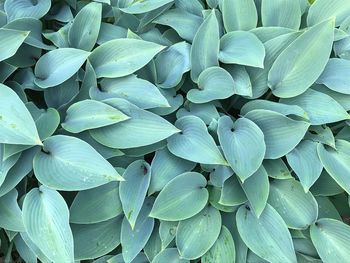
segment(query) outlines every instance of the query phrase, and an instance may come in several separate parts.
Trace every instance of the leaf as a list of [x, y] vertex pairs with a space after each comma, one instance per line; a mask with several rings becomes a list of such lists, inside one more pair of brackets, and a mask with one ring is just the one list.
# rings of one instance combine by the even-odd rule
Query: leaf
[[238, 176], [233, 175], [228, 178], [224, 183], [221, 192], [219, 203], [220, 204], [228, 206], [236, 206], [244, 203], [248, 200], [247, 199], [246, 195], [237, 177]]
[[299, 1], [291, 0], [262, 0], [261, 7], [261, 15], [262, 23], [264, 27], [269, 27], [276, 26], [294, 29], [298, 30], [300, 25], [301, 19], [301, 12], [300, 5]]
[[122, 217], [116, 217], [99, 223], [83, 225], [72, 224], [72, 229], [74, 240], [74, 244], [75, 260], [93, 259], [104, 255], [108, 253], [117, 247], [120, 243], [120, 235], [121, 223]]
[[29, 263], [33, 262], [37, 262], [37, 257], [35, 254], [24, 241], [21, 236], [20, 234], [17, 234], [14, 239], [13, 241], [15, 245], [16, 249], [16, 250], [20, 256], [24, 261]]
[[17, 163], [19, 159], [21, 154], [20, 153], [16, 154], [13, 155], [8, 158], [6, 158], [6, 150], [5, 146], [6, 145], [0, 144], [0, 186], [2, 185], [10, 169]]
[[184, 259], [182, 259], [177, 249], [175, 248], [168, 248], [166, 249], [165, 249], [158, 254], [156, 256], [153, 260], [152, 263], [162, 263], [166, 262], [171, 263], [188, 263], [191, 261]]
[[169, 137], [174, 134], [179, 132], [179, 130], [165, 119], [157, 115], [139, 108], [126, 100], [117, 98], [113, 98], [102, 101], [105, 103], [115, 108], [131, 118], [130, 119], [113, 125], [96, 129], [90, 131], [91, 136], [98, 142], [108, 147], [122, 149], [132, 148], [150, 145], [161, 141]]
[[102, 222], [113, 218], [117, 216], [122, 213], [122, 205], [119, 196], [119, 184], [116, 182], [111, 182], [104, 185], [91, 189], [78, 192], [73, 201], [70, 207], [70, 222], [77, 224], [90, 224]]
[[138, 160], [130, 164], [126, 169], [123, 175], [126, 181], [120, 183], [119, 188], [120, 201], [121, 201], [124, 213], [131, 226], [132, 229], [134, 229], [135, 223], [139, 214], [145, 199], [148, 188], [150, 183], [151, 177], [151, 169], [150, 165], [146, 162], [142, 160]]
[[336, 262], [346, 262], [349, 257], [349, 244], [350, 230], [349, 226], [340, 221], [332, 219], [327, 218], [318, 220], [315, 224], [310, 227], [310, 235], [313, 243], [319, 255], [323, 262], [327, 263]]
[[205, 103], [213, 101], [219, 99], [224, 99], [234, 95], [235, 92], [234, 81], [231, 75], [224, 69], [220, 67], [214, 66], [216, 67], [210, 67], [201, 72], [198, 79], [198, 89], [192, 89], [188, 91], [187, 96], [188, 100], [194, 103]]
[[237, 64], [255, 67], [263, 68], [264, 66], [265, 50], [264, 46], [260, 40], [251, 32], [238, 31], [226, 33], [220, 40], [220, 47], [219, 60], [224, 63], [233, 64]]
[[23, 220], [26, 231], [29, 237], [44, 254], [47, 257], [54, 262], [74, 262], [73, 242], [73, 238], [69, 223], [69, 211], [64, 199], [59, 193], [44, 186], [40, 186], [39, 188], [34, 188], [25, 196], [23, 204]]
[[101, 23], [102, 8], [102, 4], [92, 2], [92, 3], [85, 5], [78, 13], [75, 17], [69, 31], [68, 36], [68, 40], [71, 47], [87, 51], [91, 51], [95, 45], [98, 37]]
[[206, 179], [200, 174], [196, 172], [188, 172], [180, 175], [171, 180], [162, 190], [157, 197], [153, 206], [150, 216], [158, 219], [170, 221], [177, 221], [187, 219], [199, 213], [204, 207], [208, 201], [209, 194], [205, 187], [207, 183]]
[[132, 39], [119, 39], [111, 40], [94, 49], [89, 58], [89, 60], [98, 78], [103, 77], [113, 78], [126, 76], [131, 74], [143, 67], [158, 53], [165, 48], [165, 47], [158, 44], [137, 39]]
[[151, 168], [152, 174], [149, 189], [148, 191], [149, 195], [155, 193], [153, 192], [161, 191], [167, 183], [177, 176], [183, 173], [190, 171], [194, 168], [196, 164], [192, 162], [182, 159], [170, 153], [168, 149], [164, 147], [164, 149], [157, 150], [151, 164]]
[[290, 152], [286, 156], [288, 163], [291, 167], [298, 177], [303, 187], [305, 192], [308, 192], [310, 188], [320, 176], [323, 168], [321, 161], [319, 159], [317, 152], [317, 148], [319, 143], [308, 140], [304, 140]]
[[238, 231], [241, 237], [250, 250], [251, 250], [260, 257], [272, 263], [278, 263], [283, 262], [287, 263], [291, 262], [295, 263], [297, 262], [292, 239], [287, 227], [282, 218], [276, 211], [274, 208], [267, 204], [267, 205], [259, 219], [253, 214], [249, 206], [241, 206], [236, 215], [237, 225]]
[[320, 23], [308, 29], [283, 51], [274, 62], [268, 75], [268, 85], [275, 96], [283, 98], [290, 98], [301, 94], [307, 90], [318, 78], [324, 69], [328, 61], [332, 47], [334, 36], [334, 20], [333, 18]]
[[220, 234], [218, 238], [214, 244], [210, 249], [201, 259], [203, 263], [220, 262], [224, 262], [231, 263], [235, 262], [235, 246], [234, 241], [230, 232], [225, 226], [222, 226]]
[[323, 170], [320, 176], [310, 190], [313, 194], [315, 196], [333, 196], [344, 192], [344, 189], [328, 174], [326, 170]]
[[[92, 100], [83, 100], [78, 102], [77, 102], [70, 106], [67, 111], [65, 121], [61, 124], [64, 129], [72, 133], [78, 133], [86, 130], [103, 127], [121, 122], [130, 119], [129, 117], [113, 107], [98, 101]], [[93, 115], [90, 113], [93, 112]]]
[[241, 30], [245, 31], [250, 30], [256, 27], [258, 20], [258, 16], [254, 0], [238, 0], [234, 1], [230, 0], [222, 0], [222, 8], [221, 8], [223, 16], [223, 21], [225, 29], [228, 32]]
[[227, 163], [221, 154], [215, 143], [214, 139], [210, 135], [208, 132], [204, 122], [200, 118], [193, 116], [186, 116], [179, 119], [175, 122], [175, 126], [181, 130], [181, 132], [172, 136], [173, 137], [168, 138], [168, 148], [171, 153], [179, 157], [190, 161], [202, 163], [207, 164], [216, 164], [227, 165]]
[[33, 162], [34, 166], [34, 171], [37, 179], [43, 184], [51, 188], [59, 190], [71, 191], [84, 190], [96, 187], [112, 181], [117, 181], [124, 180], [113, 167], [110, 163], [103, 158], [98, 152], [87, 143], [77, 138], [63, 135], [55, 135], [45, 140], [43, 150], [35, 155]]
[[35, 84], [44, 89], [51, 87], [56, 86], [64, 82], [70, 78], [76, 73], [86, 60], [90, 53], [82, 50], [71, 48], [61, 48], [54, 50], [50, 51], [42, 56], [41, 56], [35, 66]]
[[22, 232], [25, 231], [22, 218], [22, 212], [17, 202], [18, 194], [17, 190], [13, 188], [10, 192], [0, 198], [0, 210], [1, 214], [0, 221], [0, 227], [4, 228], [4, 229], [18, 232]]
[[188, 219], [179, 222], [176, 235], [176, 245], [179, 251], [181, 258], [190, 260], [195, 259], [202, 256], [212, 247], [219, 236], [221, 228], [221, 216], [218, 210], [211, 206], [206, 206], [203, 210], [196, 215]]
[[288, 179], [293, 178], [289, 169], [283, 160], [284, 159], [279, 158], [277, 159], [267, 159], [263, 161], [263, 165], [267, 173], [270, 178], [279, 179]]
[[234, 93], [241, 96], [246, 96], [251, 97], [252, 95], [252, 87], [250, 77], [245, 67], [240, 65], [237, 65], [229, 64], [224, 66], [224, 69], [229, 72], [232, 77], [234, 81]]
[[320, 125], [324, 124], [331, 123], [343, 120], [350, 119], [350, 116], [345, 110], [338, 102], [328, 95], [321, 92], [316, 91], [312, 89], [309, 89], [300, 95], [292, 98], [285, 99], [281, 99], [280, 102], [282, 103], [299, 106], [305, 110], [310, 120], [311, 125]]
[[330, 58], [324, 70], [321, 75], [317, 80], [317, 83], [326, 85], [328, 88], [334, 91], [345, 94], [350, 94], [350, 90], [348, 85], [345, 83], [349, 83], [350, 79], [350, 77], [347, 73], [349, 72], [350, 68], [350, 61], [345, 59], [335, 58]]
[[21, 100], [15, 92], [8, 87], [0, 83], [0, 132], [1, 136], [0, 143], [11, 144], [34, 145], [43, 145], [39, 137], [38, 132], [33, 119], [29, 112]]
[[348, 141], [337, 139], [335, 144], [336, 150], [330, 147], [325, 145], [319, 144], [317, 149], [318, 155], [325, 169], [332, 178], [348, 193], [350, 193], [349, 175], [348, 177], [350, 166], [349, 168], [350, 156], [350, 144]]
[[49, 10], [51, 6], [51, 1], [49, 0], [41, 0], [36, 2], [29, 0], [6, 0], [4, 4], [4, 9], [7, 15], [9, 21], [24, 17], [31, 17], [39, 19], [40, 18], [44, 16]]
[[151, 235], [154, 227], [154, 219], [149, 216], [152, 206], [152, 198], [146, 199], [144, 204], [136, 221], [134, 229], [132, 229], [126, 217], [124, 217], [121, 228], [121, 238], [122, 252], [125, 263], [131, 263], [139, 253], [143, 249]]
[[165, 5], [174, 1], [175, 0], [137, 0], [130, 3], [132, 4], [125, 7], [119, 9], [124, 13], [135, 14], [139, 14], [149, 12]]
[[13, 56], [18, 50], [21, 45], [25, 40], [28, 36], [30, 32], [26, 31], [13, 30], [11, 29], [0, 28], [0, 36], [1, 40], [0, 53], [0, 61], [2, 61]]
[[250, 120], [245, 118], [239, 118], [234, 123], [229, 116], [222, 116], [218, 122], [218, 130], [217, 130], [220, 143], [225, 156], [233, 170], [242, 181], [243, 181], [252, 175], [261, 165], [265, 155], [266, 147], [264, 141], [264, 134], [256, 124]]
[[316, 200], [310, 192], [305, 193], [303, 188], [301, 184], [297, 181], [293, 179], [289, 179], [285, 180], [275, 180], [270, 183], [270, 192], [268, 202], [280, 215], [283, 219], [286, 224], [289, 228], [298, 229], [306, 229], [313, 223], [317, 220], [318, 214], [318, 208]]
[[330, 0], [316, 0], [318, 1], [314, 3], [310, 6], [307, 17], [307, 22], [308, 26], [311, 26], [323, 21], [329, 18], [334, 17], [336, 18], [335, 25], [338, 26], [347, 18], [350, 10], [349, 2], [346, 0], [340, 0], [335, 2]]
[[161, 246], [163, 250], [168, 247], [169, 244], [173, 241], [175, 237], [178, 224], [178, 222], [174, 221], [164, 221], [160, 220], [159, 229], [159, 234], [161, 241]]
[[217, 19], [215, 14], [215, 10], [213, 10], [204, 21], [199, 28], [197, 32], [194, 37], [191, 49], [190, 55], [191, 65], [192, 65], [191, 72], [191, 77], [192, 81], [197, 82], [201, 72], [210, 67], [219, 66], [218, 58], [220, 41], [219, 38], [219, 28]]
[[310, 124], [304, 121], [297, 121], [289, 118], [279, 113], [268, 110], [257, 109], [259, 110], [253, 110], [248, 112], [245, 117], [255, 122], [264, 134], [264, 138], [266, 146], [265, 159], [276, 159], [281, 157], [285, 155], [295, 148], [296, 145], [301, 141], [305, 134]]

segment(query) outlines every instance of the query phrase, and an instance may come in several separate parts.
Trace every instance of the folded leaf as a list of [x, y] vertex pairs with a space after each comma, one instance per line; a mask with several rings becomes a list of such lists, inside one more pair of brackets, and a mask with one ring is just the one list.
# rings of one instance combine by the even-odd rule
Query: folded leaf
[[222, 187], [219, 203], [220, 204], [228, 206], [236, 206], [244, 203], [247, 201], [247, 197], [243, 189], [241, 184], [238, 179], [236, 175], [232, 175], [225, 181]]
[[250, 30], [256, 27], [258, 20], [258, 16], [254, 0], [234, 0], [236, 1], [228, 0], [222, 0], [222, 7], [223, 21], [225, 29], [228, 32], [240, 30]]
[[10, 29], [0, 28], [0, 36], [1, 40], [0, 53], [0, 61], [2, 61], [13, 56], [17, 51], [21, 45], [28, 36], [30, 32], [26, 31], [22, 31]]

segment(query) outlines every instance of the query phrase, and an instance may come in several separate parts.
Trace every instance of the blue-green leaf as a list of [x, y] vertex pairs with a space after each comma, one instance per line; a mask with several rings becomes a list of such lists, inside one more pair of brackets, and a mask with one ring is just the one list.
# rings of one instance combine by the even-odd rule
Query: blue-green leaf
[[228, 32], [240, 30], [249, 30], [254, 28], [257, 26], [258, 18], [257, 10], [255, 4], [254, 0], [234, 0], [236, 1], [228, 0], [222, 0], [222, 5], [223, 21], [225, 29]]
[[349, 2], [346, 0], [340, 0], [336, 1], [328, 0], [318, 0], [313, 3], [309, 9], [307, 17], [307, 22], [308, 26], [312, 26], [325, 20], [329, 18], [334, 17], [336, 18], [335, 25], [338, 26], [349, 16], [350, 9]]
[[152, 263], [165, 263], [163, 262], [172, 263], [188, 263], [191, 261], [181, 258], [181, 257], [177, 249], [178, 248], [167, 248], [162, 251], [153, 259]]
[[49, 0], [32, 1], [30, 0], [6, 0], [4, 4], [4, 9], [7, 15], [9, 21], [24, 17], [31, 17], [39, 19], [40, 18], [44, 16], [49, 10], [51, 6], [51, 1]]
[[165, 5], [174, 1], [175, 0], [138, 0], [134, 1], [131, 1], [133, 2], [129, 5], [119, 9], [123, 12], [131, 14], [139, 14], [149, 12]]
[[220, 204], [228, 206], [236, 206], [244, 203], [247, 201], [247, 197], [243, 189], [241, 184], [238, 179], [236, 175], [232, 175], [225, 181], [222, 187], [219, 203]]
[[0, 211], [1, 215], [0, 220], [0, 227], [4, 228], [4, 229], [18, 232], [22, 232], [25, 231], [22, 218], [22, 212], [17, 202], [18, 194], [17, 190], [13, 189], [8, 193], [0, 198]]
[[0, 28], [0, 36], [1, 40], [0, 53], [0, 61], [2, 61], [13, 56], [17, 51], [21, 45], [28, 36], [30, 32], [26, 31], [22, 31], [14, 30], [10, 29]]

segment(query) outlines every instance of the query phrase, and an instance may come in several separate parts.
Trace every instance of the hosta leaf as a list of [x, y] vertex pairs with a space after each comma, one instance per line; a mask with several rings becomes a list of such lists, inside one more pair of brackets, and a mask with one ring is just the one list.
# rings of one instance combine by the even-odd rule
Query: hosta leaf
[[34, 159], [34, 171], [37, 179], [43, 184], [54, 189], [70, 191], [83, 190], [99, 186], [107, 183], [111, 181], [119, 181], [123, 179], [113, 167], [113, 166], [109, 163], [93, 148], [87, 143], [77, 138], [63, 135], [56, 135], [45, 140], [44, 144], [43, 151], [37, 153]]
[[168, 247], [169, 244], [173, 241], [175, 237], [178, 224], [178, 222], [174, 221], [164, 221], [160, 220], [159, 229], [159, 234], [161, 241], [161, 246], [163, 250]]
[[257, 109], [259, 110], [253, 110], [247, 113], [245, 117], [251, 120], [257, 124], [264, 134], [264, 138], [266, 147], [265, 159], [276, 159], [283, 156], [291, 151], [301, 141], [305, 134], [310, 124], [304, 121], [297, 121], [289, 118], [279, 113], [273, 111], [267, 110]]
[[350, 89], [348, 85], [346, 84], [350, 82], [350, 77], [348, 73], [350, 69], [350, 61], [345, 59], [335, 58], [330, 58], [324, 70], [321, 75], [316, 82], [322, 84], [326, 85], [328, 88], [334, 91], [345, 94], [350, 94]]
[[144, 204], [136, 221], [134, 229], [132, 229], [126, 217], [124, 217], [121, 228], [121, 238], [122, 252], [125, 263], [131, 263], [134, 259], [145, 246], [152, 233], [154, 226], [154, 219], [149, 216], [152, 206], [152, 198], [146, 199]]
[[288, 179], [292, 178], [291, 171], [290, 173], [289, 169], [285, 163], [281, 158], [277, 158], [279, 159], [267, 159], [263, 161], [263, 165], [270, 178], [281, 179]]
[[248, 66], [263, 68], [264, 67], [265, 49], [262, 43], [252, 32], [238, 31], [234, 32], [230, 32], [226, 34], [221, 38], [220, 43], [220, 47], [219, 60], [224, 63], [245, 65]]
[[251, 250], [260, 257], [272, 263], [289, 262], [295, 263], [297, 262], [292, 239], [287, 227], [282, 218], [276, 211], [276, 210], [269, 205], [267, 205], [259, 219], [253, 214], [249, 206], [241, 206], [238, 211], [236, 216], [238, 232], [246, 245]]
[[313, 196], [310, 192], [305, 193], [303, 188], [301, 184], [297, 181], [293, 179], [288, 179], [286, 180], [275, 180], [270, 183], [270, 192], [268, 202], [280, 215], [283, 219], [286, 224], [289, 228], [298, 229], [306, 229], [310, 225], [316, 221], [318, 216], [318, 208], [317, 203]]
[[283, 35], [287, 35], [294, 32], [295, 34], [295, 30], [289, 28], [281, 27], [258, 27], [251, 30], [250, 31], [256, 35], [260, 40], [262, 42], [265, 44], [268, 41], [279, 37]]
[[191, 261], [181, 258], [181, 257], [177, 249], [175, 248], [167, 248], [162, 251], [153, 259], [152, 263], [162, 263], [166, 262], [171, 263], [188, 263]]
[[110, 183], [91, 189], [78, 192], [74, 199], [72, 204], [70, 207], [70, 222], [77, 224], [88, 224], [97, 223], [111, 219], [122, 213], [122, 205], [119, 196], [119, 186], [117, 182], [110, 182]]
[[[5, 146], [4, 144], [0, 144], [0, 186], [2, 185], [10, 169], [17, 163], [19, 159], [21, 154], [19, 153], [13, 155], [7, 158], [5, 150], [6, 150]], [[21, 147], [26, 147], [28, 146], [19, 145], [20, 148]], [[14, 145], [17, 146], [19, 146], [18, 145]]]
[[175, 122], [175, 126], [181, 130], [180, 134], [176, 134], [169, 138], [168, 139], [168, 148], [171, 153], [179, 157], [190, 161], [202, 163], [207, 164], [216, 164], [227, 165], [227, 163], [221, 154], [213, 139], [208, 132], [205, 124], [200, 118], [193, 116], [186, 116], [179, 119]]
[[93, 100], [82, 100], [70, 106], [67, 111], [65, 121], [61, 124], [64, 129], [70, 132], [74, 133], [78, 133], [87, 130], [106, 126], [130, 119], [129, 117], [113, 107], [101, 102]]
[[285, 99], [281, 99], [280, 102], [282, 103], [299, 106], [305, 110], [310, 120], [311, 125], [320, 125], [340, 121], [346, 119], [350, 119], [350, 115], [346, 111], [338, 102], [328, 95], [321, 92], [316, 91], [312, 89], [309, 89], [300, 95], [292, 98]]
[[328, 197], [322, 196], [316, 196], [315, 198], [318, 204], [318, 211], [319, 209], [318, 219], [325, 218], [332, 218], [337, 220], [342, 221], [342, 219], [338, 211]]
[[231, 167], [237, 175], [243, 181], [253, 174], [259, 167], [264, 159], [266, 147], [264, 141], [264, 134], [256, 124], [250, 120], [245, 118], [240, 118], [234, 122], [232, 120], [229, 116], [224, 116], [219, 119], [218, 126], [218, 135], [221, 146], [225, 156]]
[[219, 203], [220, 204], [228, 206], [236, 206], [244, 203], [248, 200], [247, 199], [246, 195], [238, 179], [235, 175], [233, 175], [224, 182], [221, 192]]
[[69, 211], [64, 199], [57, 191], [49, 189], [44, 186], [39, 186], [41, 187], [32, 189], [25, 197], [23, 204], [23, 220], [26, 231], [29, 237], [44, 254], [47, 257], [53, 262], [74, 262], [73, 242], [73, 238], [69, 223]]
[[7, 86], [0, 84], [0, 132], [1, 136], [0, 139], [0, 143], [12, 144], [35, 145], [42, 145], [41, 141], [39, 137], [38, 132], [33, 119], [29, 112], [21, 100], [15, 92]]
[[157, 115], [139, 108], [126, 100], [117, 98], [113, 98], [102, 101], [105, 103], [117, 109], [126, 115], [130, 117], [130, 119], [113, 125], [96, 129], [90, 131], [90, 133], [95, 140], [104, 145], [109, 147], [123, 149], [145, 146], [153, 144], [165, 139], [176, 133], [181, 132], [176, 127], [163, 118]]
[[222, 0], [222, 7], [223, 21], [225, 29], [228, 32], [240, 30], [249, 30], [255, 28], [257, 25], [258, 20], [258, 16], [254, 0], [238, 0], [234, 1], [230, 0]]
[[187, 172], [176, 177], [167, 184], [159, 194], [156, 199], [150, 215], [151, 216], [158, 219], [170, 221], [177, 221], [189, 218], [195, 215], [202, 210], [208, 201], [209, 194], [205, 187], [207, 183], [206, 179], [200, 174], [196, 172]]
[[299, 1], [291, 0], [262, 0], [261, 9], [261, 15], [262, 23], [264, 27], [271, 27], [275, 26], [295, 29], [299, 29], [300, 24], [301, 20], [301, 12], [300, 5]]
[[323, 170], [320, 176], [310, 190], [315, 196], [333, 196], [344, 192], [344, 189], [330, 176], [326, 170]]
[[201, 259], [203, 263], [218, 262], [234, 263], [235, 261], [235, 246], [234, 241], [230, 232], [225, 226], [222, 226], [220, 234], [218, 238], [214, 244], [210, 249]]
[[36, 255], [29, 247], [24, 241], [20, 234], [17, 234], [13, 241], [15, 245], [17, 251], [20, 256], [24, 261], [29, 263], [36, 262], [37, 262], [37, 257]]
[[221, 216], [219, 211], [215, 208], [211, 206], [206, 206], [203, 210], [196, 215], [188, 219], [179, 222], [176, 235], [176, 244], [180, 254], [181, 258], [188, 259], [195, 259], [204, 255], [213, 245], [219, 236], [221, 228]]
[[76, 73], [86, 60], [90, 53], [82, 50], [71, 48], [62, 48], [50, 51], [42, 56], [38, 61], [35, 66], [35, 84], [42, 88], [46, 88], [56, 86], [64, 82], [70, 78]]
[[136, 220], [144, 202], [151, 178], [151, 168], [149, 164], [142, 160], [138, 160], [129, 165], [125, 171], [123, 175], [126, 181], [124, 182], [120, 182], [119, 189], [119, 193], [124, 213], [131, 226], [132, 230], [134, 228]]
[[349, 259], [350, 239], [350, 227], [342, 222], [337, 220], [325, 218], [318, 220], [315, 224], [311, 226], [310, 231], [310, 235], [313, 243], [319, 255], [323, 262], [327, 263], [338, 262], [345, 262]]
[[132, 39], [117, 39], [109, 41], [94, 49], [89, 58], [89, 60], [96, 73], [96, 77], [106, 77], [111, 78], [122, 77], [133, 73], [144, 66], [158, 53], [165, 48], [165, 47], [158, 44], [137, 39]]
[[319, 157], [325, 169], [328, 173], [346, 192], [350, 193], [349, 175], [348, 177], [350, 166], [349, 168], [350, 156], [350, 143], [347, 141], [338, 139], [340, 140], [336, 140], [336, 150], [330, 147], [325, 145], [319, 144], [317, 149]]
[[73, 23], [70, 28], [68, 35], [68, 40], [71, 47], [87, 51], [91, 51], [95, 44], [98, 37], [101, 23], [102, 8], [102, 4], [92, 2], [81, 9], [78, 13], [74, 19]]
[[0, 53], [0, 61], [2, 61], [13, 56], [17, 51], [21, 45], [28, 36], [30, 32], [26, 31], [13, 30], [11, 29], [0, 28], [0, 36], [1, 40]]
[[194, 37], [191, 49], [190, 56], [192, 68], [191, 69], [191, 79], [195, 82], [197, 82], [200, 74], [204, 70], [210, 67], [219, 65], [218, 58], [220, 41], [219, 36], [219, 27], [217, 19], [215, 14], [215, 10], [213, 10], [204, 21], [199, 28], [195, 36]]
[[110, 252], [120, 244], [120, 233], [122, 217], [116, 217], [109, 220], [102, 222], [94, 224], [88, 224], [84, 225], [72, 224], [72, 229], [74, 240], [74, 246], [75, 260], [92, 259], [102, 256]]
[[288, 163], [294, 171], [298, 177], [306, 193], [310, 188], [320, 176], [323, 168], [321, 161], [319, 159], [317, 152], [317, 147], [319, 143], [312, 141], [308, 140], [304, 140], [296, 147], [292, 151], [286, 155]]
[[151, 166], [152, 173], [151, 180], [148, 193], [153, 194], [154, 192], [161, 191], [167, 183], [177, 176], [185, 172], [190, 171], [194, 168], [196, 164], [192, 162], [180, 158], [170, 153], [168, 149], [164, 148], [155, 152], [155, 155], [152, 161]]
[[119, 9], [125, 13], [136, 14], [137, 14], [149, 12], [160, 7], [172, 2], [174, 2], [174, 0], [137, 0], [130, 3], [132, 4], [125, 7]]
[[22, 212], [17, 202], [18, 194], [17, 190], [13, 189], [8, 193], [0, 198], [0, 211], [1, 215], [0, 220], [0, 227], [4, 228], [4, 229], [18, 232], [22, 232], [25, 231], [22, 218]]
[[23, 17], [31, 17], [39, 19], [40, 18], [44, 16], [49, 10], [51, 6], [51, 1], [49, 0], [32, 1], [30, 0], [6, 0], [4, 4], [4, 9], [7, 15], [9, 21], [10, 21]]
[[155, 256], [161, 252], [162, 250], [162, 245], [159, 233], [159, 224], [155, 224], [153, 230], [152, 234], [145, 245], [143, 250], [147, 257], [150, 262], [152, 262]]
[[280, 54], [272, 66], [268, 76], [268, 84], [275, 96], [285, 98], [293, 97], [301, 94], [315, 82], [321, 74], [327, 64], [332, 47], [334, 36], [334, 19], [329, 19], [310, 28], [301, 35]]
[[335, 2], [330, 0], [318, 0], [313, 3], [309, 9], [307, 17], [307, 22], [308, 26], [311, 26], [323, 21], [331, 17], [335, 17], [336, 18], [335, 25], [337, 26], [341, 24], [348, 16], [350, 9], [349, 2], [346, 0], [339, 0]]

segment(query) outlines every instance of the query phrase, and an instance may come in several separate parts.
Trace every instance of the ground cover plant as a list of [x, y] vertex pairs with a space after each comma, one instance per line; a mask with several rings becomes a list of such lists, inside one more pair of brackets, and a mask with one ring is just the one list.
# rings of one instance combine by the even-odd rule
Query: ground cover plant
[[350, 262], [350, 211], [349, 204], [350, 180], [350, 0], [105, 0], [87, 1], [65, 0], [0, 0], [0, 148], [0, 261], [5, 262], [184, 263], [255, 263], [343, 263]]

